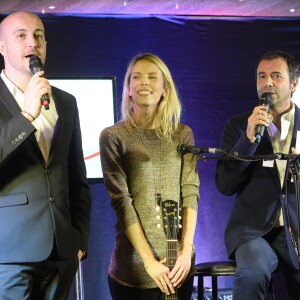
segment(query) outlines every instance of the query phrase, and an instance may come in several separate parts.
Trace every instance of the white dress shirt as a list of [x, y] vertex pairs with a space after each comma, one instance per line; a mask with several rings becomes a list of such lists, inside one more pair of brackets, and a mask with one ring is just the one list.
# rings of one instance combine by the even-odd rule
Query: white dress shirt
[[[273, 148], [273, 153], [281, 153], [290, 154], [290, 148], [292, 137], [293, 132], [294, 124], [295, 104], [291, 104], [293, 105], [291, 110], [283, 115], [282, 114], [281, 121], [281, 133], [272, 121], [267, 128], [268, 132], [270, 136]], [[287, 164], [287, 160], [276, 160], [277, 167], [281, 184], [281, 188], [284, 184], [284, 180]], [[283, 226], [284, 224], [283, 220], [282, 209], [280, 209], [280, 214], [275, 226]]]

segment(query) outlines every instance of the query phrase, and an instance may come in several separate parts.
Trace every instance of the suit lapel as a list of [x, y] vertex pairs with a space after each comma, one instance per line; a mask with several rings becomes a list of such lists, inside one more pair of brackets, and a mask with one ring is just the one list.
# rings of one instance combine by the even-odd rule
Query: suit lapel
[[8, 89], [1, 77], [0, 78], [0, 100], [3, 105], [6, 106], [7, 110], [12, 114], [10, 115], [14, 115], [20, 112], [21, 110], [13, 96]]
[[[265, 128], [264, 134], [262, 139], [257, 149], [256, 155], [272, 155], [274, 152], [270, 136], [268, 132], [267, 128]], [[276, 160], [274, 160], [274, 167], [272, 168], [273, 170], [274, 177], [279, 188], [280, 190], [281, 188], [281, 183], [277, 165]]]
[[[64, 122], [66, 112], [64, 110], [63, 105], [63, 100], [61, 96], [57, 91], [56, 89], [52, 87], [52, 98], [55, 104], [56, 109], [58, 117], [55, 126], [52, 138], [50, 150], [49, 152], [48, 163], [49, 164], [53, 158], [56, 153], [59, 152], [60, 146], [59, 148], [60, 143], [63, 143], [63, 139], [61, 136], [61, 130], [64, 126]], [[61, 118], [63, 111], [64, 113], [64, 117], [62, 118]]]
[[295, 109], [294, 124], [293, 134], [290, 148], [296, 146], [297, 134], [297, 133], [300, 129], [300, 110], [297, 105], [295, 105]]

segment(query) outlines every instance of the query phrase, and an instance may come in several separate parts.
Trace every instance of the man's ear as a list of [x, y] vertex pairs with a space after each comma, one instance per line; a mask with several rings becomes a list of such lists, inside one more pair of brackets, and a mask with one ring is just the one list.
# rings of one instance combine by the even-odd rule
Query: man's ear
[[0, 41], [0, 52], [4, 58], [5, 55], [6, 57], [5, 44], [4, 46], [4, 41]]
[[292, 93], [294, 93], [298, 84], [298, 79], [297, 79], [293, 80], [293, 82], [291, 84], [291, 89]]

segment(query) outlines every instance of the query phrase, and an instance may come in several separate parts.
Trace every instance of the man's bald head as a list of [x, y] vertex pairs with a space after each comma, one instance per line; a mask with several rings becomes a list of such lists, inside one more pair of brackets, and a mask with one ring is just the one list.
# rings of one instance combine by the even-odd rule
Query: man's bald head
[[40, 18], [36, 15], [30, 12], [17, 12], [13, 13], [4, 18], [0, 24], [0, 40], [4, 40], [5, 38], [6, 30], [7, 26], [9, 26], [17, 20], [28, 19], [32, 18], [37, 20], [40, 24], [42, 30], [44, 31], [44, 27], [42, 22]]

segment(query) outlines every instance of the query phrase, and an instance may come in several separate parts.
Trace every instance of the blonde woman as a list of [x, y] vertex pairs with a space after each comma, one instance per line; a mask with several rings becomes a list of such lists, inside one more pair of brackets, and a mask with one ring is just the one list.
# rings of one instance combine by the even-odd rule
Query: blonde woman
[[[169, 70], [163, 61], [158, 57], [148, 52], [134, 57], [129, 64], [124, 82], [122, 105], [122, 120], [110, 127], [103, 130], [100, 137], [101, 160], [106, 188], [117, 216], [116, 233], [116, 240], [109, 268], [109, 282], [111, 294], [114, 300], [136, 300], [141, 299], [157, 300], [162, 299], [165, 294], [169, 295], [174, 294], [181, 300], [190, 300], [193, 284], [194, 260], [194, 248], [193, 244], [197, 215], [197, 205], [199, 194], [199, 181], [195, 157], [191, 154], [180, 156], [177, 152], [177, 147], [179, 143], [194, 144], [194, 139], [192, 131], [188, 126], [180, 123], [181, 106], [174, 83]], [[182, 227], [178, 235], [178, 254], [172, 268], [166, 266], [166, 246], [167, 240], [162, 217], [161, 207], [165, 200], [173, 200], [181, 209], [181, 223]]]

